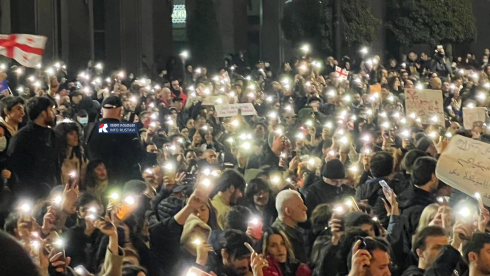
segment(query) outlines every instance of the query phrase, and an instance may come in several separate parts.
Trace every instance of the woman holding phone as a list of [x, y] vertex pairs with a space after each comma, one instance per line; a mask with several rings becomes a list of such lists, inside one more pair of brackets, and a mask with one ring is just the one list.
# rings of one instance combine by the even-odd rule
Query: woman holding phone
[[283, 232], [273, 228], [270, 228], [265, 231], [263, 239], [263, 252], [268, 262], [268, 267], [263, 268], [263, 276], [309, 276], [313, 273], [306, 264], [302, 263], [295, 259], [291, 245]]

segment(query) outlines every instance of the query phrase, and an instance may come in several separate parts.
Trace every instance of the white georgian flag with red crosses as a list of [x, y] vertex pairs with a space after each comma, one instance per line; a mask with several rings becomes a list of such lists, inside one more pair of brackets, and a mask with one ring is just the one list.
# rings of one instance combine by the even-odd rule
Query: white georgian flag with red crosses
[[345, 69], [341, 68], [337, 66], [336, 65], [336, 69], [337, 77], [341, 80], [346, 80], [349, 74], [349, 73], [350, 72]]
[[0, 35], [0, 54], [9, 58], [13, 58], [22, 65], [28, 67], [35, 67], [41, 63], [44, 50], [47, 38], [43, 36], [32, 35], [26, 34], [12, 34], [8, 35]]

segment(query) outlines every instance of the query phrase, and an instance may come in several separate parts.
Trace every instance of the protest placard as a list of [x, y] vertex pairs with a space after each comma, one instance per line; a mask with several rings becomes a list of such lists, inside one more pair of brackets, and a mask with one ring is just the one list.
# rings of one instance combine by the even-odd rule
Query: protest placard
[[256, 111], [254, 107], [251, 103], [241, 103], [239, 104], [231, 104], [215, 105], [215, 109], [218, 116], [219, 117], [230, 117], [235, 116], [238, 114], [238, 110], [240, 109], [243, 116], [251, 115], [255, 115]]
[[405, 89], [405, 95], [406, 115], [409, 116], [412, 114], [415, 114], [415, 116], [420, 118], [423, 124], [436, 123], [430, 120], [435, 116], [437, 116], [437, 124], [443, 124], [444, 120], [444, 112], [442, 92], [441, 90], [434, 90], [426, 89], [422, 90], [412, 89]]
[[381, 91], [382, 89], [380, 84], [376, 84], [374, 85], [370, 85], [370, 93], [371, 95], [377, 93], [381, 93]]
[[480, 193], [484, 204], [490, 207], [490, 144], [458, 135], [453, 137], [444, 151], [438, 160], [436, 170], [436, 176], [447, 184], [471, 196], [478, 192]]
[[463, 107], [463, 117], [464, 127], [467, 131], [472, 129], [475, 122], [479, 122], [483, 123], [486, 121], [487, 113], [487, 109], [484, 107], [477, 107], [473, 108]]
[[220, 96], [206, 96], [203, 100], [202, 105], [212, 105], [227, 104], [229, 103], [229, 99], [228, 96], [222, 95]]

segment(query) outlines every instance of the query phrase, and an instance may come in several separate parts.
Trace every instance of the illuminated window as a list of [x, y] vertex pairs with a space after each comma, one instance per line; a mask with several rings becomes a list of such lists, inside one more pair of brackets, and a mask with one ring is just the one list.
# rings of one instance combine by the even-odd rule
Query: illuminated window
[[174, 5], [173, 9], [172, 18], [172, 23], [175, 24], [182, 24], [186, 22], [186, 12], [185, 5]]

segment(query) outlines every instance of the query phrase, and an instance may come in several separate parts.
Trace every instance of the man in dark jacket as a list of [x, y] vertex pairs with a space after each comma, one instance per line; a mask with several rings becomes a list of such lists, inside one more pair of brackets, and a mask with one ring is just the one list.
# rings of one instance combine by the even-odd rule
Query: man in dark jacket
[[415, 162], [413, 167], [412, 180], [414, 187], [406, 190], [400, 195], [399, 206], [402, 211], [402, 215], [408, 216], [409, 222], [408, 229], [410, 235], [414, 234], [418, 226], [420, 217], [425, 207], [436, 202], [435, 196], [432, 194], [437, 190], [439, 182], [435, 174], [437, 160], [431, 157], [420, 157]]
[[442, 247], [449, 244], [448, 236], [445, 230], [438, 226], [428, 226], [415, 235], [412, 251], [418, 257], [418, 265], [413, 265], [403, 272], [402, 276], [423, 276], [426, 269], [430, 267], [435, 261]]
[[305, 199], [305, 203], [308, 209], [308, 214], [311, 214], [318, 204], [327, 203], [331, 204], [341, 200], [349, 196], [354, 195], [355, 190], [345, 185], [342, 185], [342, 181], [345, 177], [345, 172], [344, 167], [340, 160], [334, 159], [327, 162], [322, 172], [322, 179], [314, 183], [303, 190], [303, 192]]
[[384, 196], [382, 188], [379, 182], [383, 180], [394, 190], [395, 194], [398, 194], [405, 187], [400, 187], [401, 183], [399, 179], [394, 179], [393, 168], [394, 160], [391, 154], [387, 152], [378, 152], [372, 156], [370, 163], [370, 170], [374, 179], [368, 181], [359, 186], [356, 192], [356, 200], [368, 200], [368, 204], [373, 207], [373, 211], [383, 224], [387, 226], [387, 219], [386, 212], [383, 201]]
[[[451, 275], [490, 275], [490, 266], [488, 256], [488, 251], [490, 247], [490, 236], [486, 233], [478, 233], [472, 234], [472, 226], [458, 221], [453, 228], [453, 233], [454, 239], [451, 244], [443, 246], [439, 253], [439, 255], [432, 265], [427, 269], [424, 275], [428, 276]], [[462, 257], [459, 249], [463, 241], [459, 238], [462, 233], [469, 238], [463, 245]]]
[[284, 190], [277, 195], [276, 202], [276, 208], [278, 212], [278, 217], [272, 225], [272, 227], [283, 232], [290, 241], [294, 255], [298, 260], [305, 263], [309, 260], [306, 252], [305, 245], [303, 240], [302, 233], [297, 225], [307, 220], [306, 208], [300, 195], [298, 192], [291, 190]]
[[88, 154], [91, 159], [101, 159], [107, 168], [111, 185], [122, 185], [126, 182], [133, 179], [140, 179], [141, 177], [138, 164], [144, 159], [145, 153], [139, 142], [138, 134], [134, 133], [99, 133], [98, 128], [99, 124], [119, 123], [123, 110], [121, 100], [115, 96], [110, 96], [103, 101], [102, 108], [102, 114], [103, 118], [97, 125], [89, 124], [85, 132], [87, 136], [87, 142]]
[[12, 190], [17, 196], [21, 195], [33, 198], [42, 198], [48, 195], [51, 188], [55, 186], [60, 180], [61, 166], [58, 150], [57, 140], [54, 132], [50, 127], [54, 126], [55, 120], [55, 113], [54, 104], [50, 99], [43, 97], [34, 97], [27, 104], [27, 110], [30, 120], [27, 125], [18, 132], [18, 134], [11, 139], [7, 153], [10, 157], [7, 168], [11, 171], [14, 177], [18, 179], [18, 182], [13, 184]]
[[437, 73], [439, 77], [443, 77], [446, 78], [450, 75], [452, 74], [452, 70], [451, 65], [449, 59], [445, 56], [445, 52], [443, 48], [438, 48], [436, 53], [434, 55], [430, 65], [430, 71], [434, 73]]

